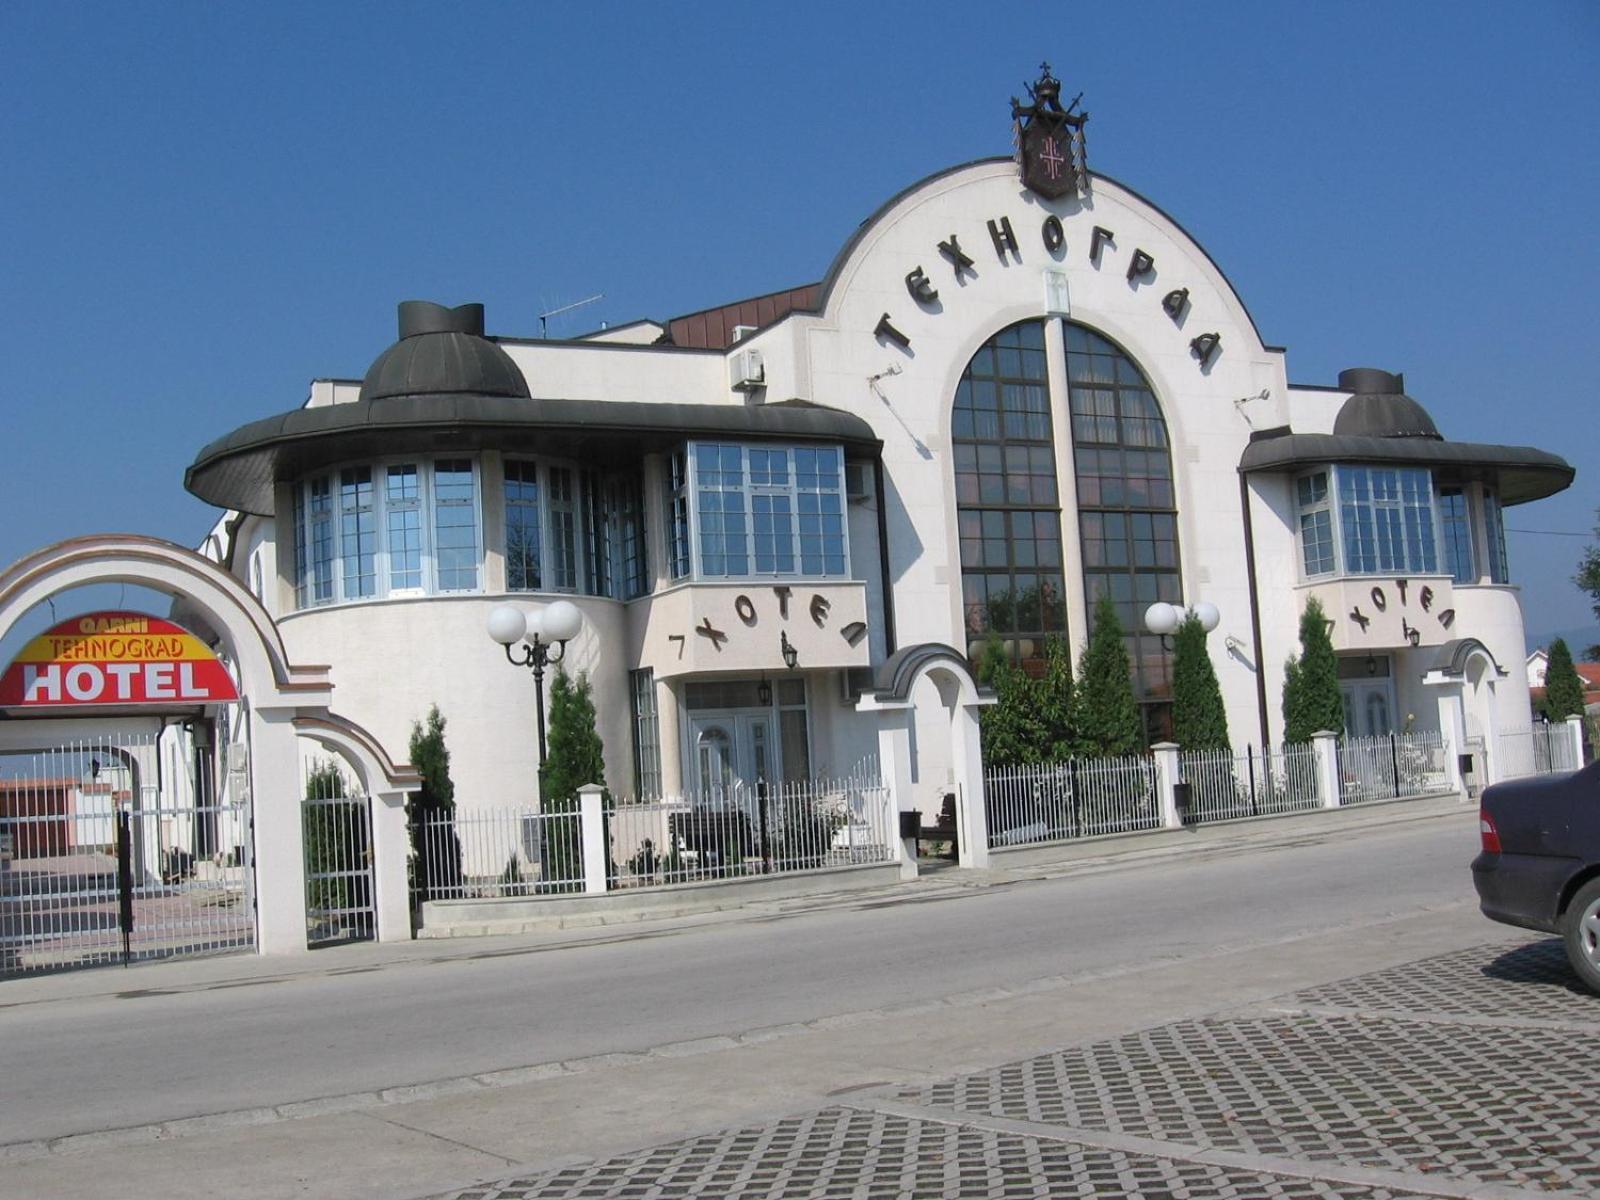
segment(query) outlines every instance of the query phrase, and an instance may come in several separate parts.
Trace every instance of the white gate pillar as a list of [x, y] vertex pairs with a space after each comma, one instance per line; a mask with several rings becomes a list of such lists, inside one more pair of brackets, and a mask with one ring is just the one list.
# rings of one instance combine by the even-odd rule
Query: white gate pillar
[[1320, 807], [1327, 809], [1338, 808], [1341, 804], [1341, 776], [1338, 760], [1338, 736], [1334, 731], [1322, 730], [1312, 734], [1316, 790]]
[[372, 866], [377, 937], [379, 941], [404, 941], [412, 938], [408, 869], [410, 849], [406, 791], [381, 791], [370, 796]]
[[1162, 827], [1172, 829], [1182, 828], [1182, 816], [1177, 807], [1176, 786], [1181, 780], [1180, 746], [1171, 742], [1161, 742], [1152, 745], [1151, 749], [1157, 777], [1157, 796]]
[[911, 811], [912, 787], [910, 732], [914, 710], [907, 706], [878, 709], [878, 756], [882, 782], [889, 795], [891, 828], [889, 834], [903, 880], [917, 878], [918, 872], [915, 839], [901, 838], [899, 828], [899, 813]]
[[1444, 748], [1446, 779], [1449, 786], [1457, 792], [1465, 794], [1466, 782], [1461, 771], [1461, 758], [1465, 753], [1466, 744], [1464, 711], [1459, 685], [1453, 692], [1440, 695], [1437, 700], [1439, 724]]
[[953, 771], [960, 801], [957, 806], [958, 820], [958, 862], [962, 868], [987, 868], [990, 861], [984, 777], [978, 704], [961, 702], [955, 705], [952, 724]]
[[607, 889], [607, 835], [603, 806], [604, 787], [598, 784], [587, 784], [578, 788], [581, 849], [584, 893], [591, 895], [604, 894]]
[[266, 954], [307, 952], [307, 923], [302, 803], [303, 797], [294, 709], [255, 709], [250, 716], [250, 756], [251, 808], [253, 813], [255, 885], [258, 919], [258, 949]]
[[1583, 717], [1576, 715], [1570, 715], [1565, 720], [1565, 731], [1570, 743], [1571, 765], [1573, 770], [1581, 769], [1584, 765], [1582, 740], [1583, 736]]

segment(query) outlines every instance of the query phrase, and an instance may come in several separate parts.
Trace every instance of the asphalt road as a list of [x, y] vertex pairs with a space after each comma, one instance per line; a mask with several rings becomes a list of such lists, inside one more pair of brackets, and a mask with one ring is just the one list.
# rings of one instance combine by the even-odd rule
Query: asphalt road
[[1175, 980], [1223, 950], [1348, 934], [1369, 923], [1471, 905], [1468, 863], [1476, 849], [1476, 821], [1466, 812], [1414, 824], [1308, 835], [1290, 844], [1044, 878], [885, 904], [879, 901], [595, 944], [538, 948], [459, 944], [409, 960], [346, 973], [335, 953], [318, 956], [319, 972], [166, 992], [161, 968], [129, 971], [127, 993], [13, 1004], [0, 984], [0, 1145], [402, 1085], [710, 1037], [1062, 975], [1090, 977], [1159, 964]]

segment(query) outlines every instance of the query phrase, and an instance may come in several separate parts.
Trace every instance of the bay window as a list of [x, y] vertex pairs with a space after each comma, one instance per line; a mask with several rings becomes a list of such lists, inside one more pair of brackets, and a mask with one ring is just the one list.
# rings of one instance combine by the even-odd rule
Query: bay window
[[836, 446], [797, 446], [708, 442], [695, 442], [671, 457], [666, 498], [670, 521], [668, 549], [672, 578], [807, 577], [844, 577], [849, 573], [842, 449]]
[[481, 540], [475, 463], [469, 459], [444, 459], [428, 462], [351, 465], [304, 480], [294, 487], [293, 532], [297, 608], [399, 595], [476, 591], [480, 585]]
[[640, 488], [637, 473], [620, 472], [607, 475], [566, 464], [535, 460], [506, 460], [504, 470], [506, 585], [510, 591], [559, 591], [631, 600], [649, 591]]

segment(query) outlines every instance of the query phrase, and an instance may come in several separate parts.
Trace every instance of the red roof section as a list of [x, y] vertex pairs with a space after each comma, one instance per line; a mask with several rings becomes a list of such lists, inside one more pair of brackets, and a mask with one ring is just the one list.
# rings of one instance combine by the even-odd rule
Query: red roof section
[[797, 309], [813, 309], [820, 299], [822, 284], [815, 283], [768, 294], [673, 318], [667, 324], [667, 336], [671, 343], [680, 347], [707, 349], [726, 349], [734, 343], [735, 326], [765, 327]]

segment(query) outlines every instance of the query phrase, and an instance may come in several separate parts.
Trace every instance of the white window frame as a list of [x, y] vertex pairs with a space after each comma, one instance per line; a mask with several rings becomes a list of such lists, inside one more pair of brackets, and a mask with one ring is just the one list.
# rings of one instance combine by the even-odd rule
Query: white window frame
[[[1430, 468], [1408, 464], [1386, 464], [1355, 461], [1321, 464], [1313, 469], [1299, 472], [1290, 481], [1297, 577], [1304, 582], [1319, 582], [1337, 578], [1371, 578], [1384, 575], [1450, 575], [1446, 567], [1439, 496], [1440, 486]], [[1351, 570], [1345, 549], [1341, 472], [1352, 469], [1406, 471], [1419, 471], [1428, 478], [1427, 494], [1435, 562], [1434, 570], [1413, 569], [1409, 564], [1399, 571], [1377, 568], [1370, 571]], [[1331, 571], [1314, 575], [1307, 573], [1300, 523], [1303, 514], [1320, 510], [1320, 504], [1307, 509], [1300, 507], [1298, 488], [1300, 480], [1324, 472], [1328, 475], [1328, 495], [1326, 501], [1330, 514], [1330, 527], [1334, 541], [1334, 566]], [[1406, 546], [1408, 555], [1412, 548], [1407, 540]], [[1477, 517], [1468, 517], [1476, 525]]]
[[[480, 461], [471, 455], [396, 456], [336, 464], [299, 480], [295, 485], [294, 534], [296, 554], [295, 611], [410, 597], [482, 594], [484, 587], [484, 555], [482, 473]], [[436, 532], [435, 464], [465, 461], [471, 466], [472, 488], [474, 586], [444, 590], [439, 585]], [[372, 472], [372, 508], [377, 541], [374, 563], [376, 584], [372, 595], [350, 597], [345, 594], [340, 522], [345, 511], [340, 502], [339, 474], [345, 470], [366, 468]], [[418, 506], [421, 517], [421, 586], [414, 588], [391, 587], [387, 486], [388, 471], [395, 466], [416, 466], [418, 479]], [[327, 484], [332, 553], [328, 566], [332, 594], [319, 601], [315, 596], [311, 495], [313, 487], [320, 482]]]
[[[683, 444], [688, 517], [689, 574], [678, 578], [698, 581], [798, 579], [847, 580], [852, 578], [848, 497], [843, 444], [831, 443], [743, 442], [701, 437]], [[741, 453], [742, 493], [746, 499], [745, 518], [745, 555], [748, 567], [745, 573], [706, 575], [701, 568], [698, 464], [695, 449], [700, 444], [738, 447]], [[838, 488], [843, 564], [840, 574], [801, 571], [803, 561], [798, 478], [794, 452], [805, 449], [834, 450], [839, 456]], [[768, 494], [787, 494], [791, 499], [792, 571], [757, 571], [754, 510], [749, 501], [759, 490]], [[790, 481], [786, 489], [750, 483], [749, 450], [784, 450], [788, 456]], [[671, 506], [674, 494], [670, 484], [670, 464], [666, 492], [668, 508], [666, 527], [669, 574], [672, 566]]]

